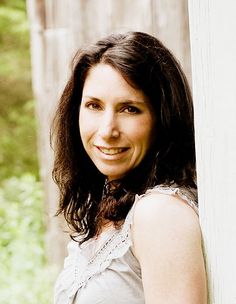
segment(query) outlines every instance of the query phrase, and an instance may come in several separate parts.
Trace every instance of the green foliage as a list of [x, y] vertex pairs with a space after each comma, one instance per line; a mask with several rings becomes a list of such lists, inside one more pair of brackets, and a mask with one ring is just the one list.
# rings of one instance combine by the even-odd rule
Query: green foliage
[[1, 229], [0, 250], [0, 304], [29, 304], [50, 303], [52, 298], [49, 286], [51, 286], [55, 271], [46, 266], [44, 242], [44, 226], [43, 217], [38, 215], [43, 214], [41, 185], [32, 174], [26, 174], [19, 178], [13, 177], [4, 181], [0, 190], [0, 225]]
[[25, 0], [0, 0], [0, 5], [6, 5], [8, 6], [16, 9], [25, 11], [25, 7], [26, 5]]
[[29, 24], [26, 17], [26, 11], [17, 9], [8, 5], [9, 6], [0, 6], [0, 44], [1, 48], [0, 67], [1, 65], [0, 74], [2, 76], [6, 76], [12, 80], [15, 80], [20, 78], [23, 80], [30, 80], [30, 75], [29, 44]]
[[36, 128], [33, 97], [31, 87], [31, 77], [29, 43], [29, 25], [27, 20], [25, 0], [0, 0], [0, 119], [0, 239], [0, 304], [44, 304], [52, 302], [52, 281], [54, 277], [54, 270], [47, 265], [44, 240], [45, 230], [43, 203], [43, 196], [40, 182], [38, 180], [38, 168], [36, 142]]
[[0, 175], [0, 180], [2, 180], [13, 175], [16, 176], [20, 176], [24, 172], [32, 172], [36, 174], [38, 169], [37, 166], [36, 137], [35, 131], [34, 106], [34, 101], [29, 101], [22, 103], [21, 107], [15, 106], [10, 109], [6, 109], [6, 114], [0, 117], [0, 130], [4, 130], [0, 138], [0, 168], [1, 166]]
[[25, 5], [25, 1], [20, 0], [16, 1], [1, 1], [0, 10], [0, 89], [1, 93], [0, 98], [0, 111], [1, 115], [0, 122], [0, 181], [13, 175], [19, 176], [24, 172], [33, 172], [37, 174], [38, 170], [36, 146], [36, 133], [33, 102], [32, 99], [29, 44], [29, 27], [26, 14]]

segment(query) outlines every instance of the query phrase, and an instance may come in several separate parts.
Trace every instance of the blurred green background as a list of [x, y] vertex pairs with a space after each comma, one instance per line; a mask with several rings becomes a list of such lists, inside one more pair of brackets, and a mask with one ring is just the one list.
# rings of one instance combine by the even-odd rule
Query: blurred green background
[[0, 107], [0, 304], [7, 304], [44, 304], [52, 302], [52, 287], [54, 276], [54, 272], [47, 264], [44, 239], [45, 233], [45, 221], [43, 203], [43, 194], [38, 172], [36, 136], [36, 123], [34, 113], [34, 103], [31, 85], [31, 75], [29, 41], [29, 25], [26, 12], [26, 4], [24, 0], [0, 0]]

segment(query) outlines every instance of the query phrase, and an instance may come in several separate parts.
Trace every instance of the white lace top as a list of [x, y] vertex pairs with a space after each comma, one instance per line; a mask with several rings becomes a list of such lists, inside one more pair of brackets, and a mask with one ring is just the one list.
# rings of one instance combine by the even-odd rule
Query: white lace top
[[129, 212], [122, 227], [118, 230], [114, 228], [104, 232], [96, 239], [91, 239], [85, 242], [80, 246], [78, 242], [72, 241], [68, 245], [68, 255], [64, 263], [64, 268], [57, 280], [55, 287], [55, 291], [54, 304], [123, 304], [145, 304], [142, 284], [141, 269], [138, 261], [132, 252], [132, 248], [131, 227], [133, 219], [134, 207], [141, 198], [154, 192], [165, 194], [178, 196], [184, 200], [197, 212], [196, 191], [191, 189], [161, 186], [157, 186], [142, 195], [136, 195], [135, 201], [133, 206]]

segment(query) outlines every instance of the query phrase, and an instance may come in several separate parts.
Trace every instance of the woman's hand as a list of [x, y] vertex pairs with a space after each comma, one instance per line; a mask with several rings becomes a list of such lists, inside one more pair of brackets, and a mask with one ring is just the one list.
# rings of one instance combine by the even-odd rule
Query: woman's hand
[[139, 201], [135, 207], [134, 220], [134, 224], [132, 228], [134, 248], [134, 253], [141, 265], [142, 278], [146, 304], [207, 304], [207, 298], [206, 276], [201, 241], [201, 232], [198, 217], [193, 209], [185, 202], [180, 198], [162, 194], [150, 194]]

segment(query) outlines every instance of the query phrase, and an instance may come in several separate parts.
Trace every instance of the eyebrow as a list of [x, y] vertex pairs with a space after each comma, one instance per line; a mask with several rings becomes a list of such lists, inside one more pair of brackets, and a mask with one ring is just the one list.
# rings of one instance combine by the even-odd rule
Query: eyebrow
[[[121, 98], [119, 99], [125, 100], [118, 103], [125, 105], [128, 104], [145, 104], [147, 103], [143, 100], [135, 100], [129, 99]], [[91, 96], [87, 95], [82, 98], [83, 99], [89, 99], [95, 101], [102, 101], [101, 99]]]

